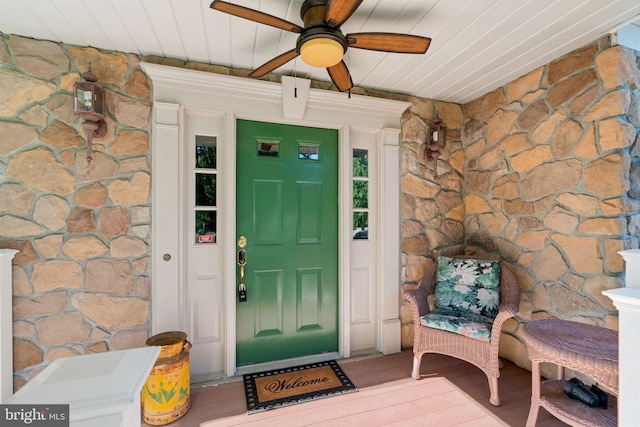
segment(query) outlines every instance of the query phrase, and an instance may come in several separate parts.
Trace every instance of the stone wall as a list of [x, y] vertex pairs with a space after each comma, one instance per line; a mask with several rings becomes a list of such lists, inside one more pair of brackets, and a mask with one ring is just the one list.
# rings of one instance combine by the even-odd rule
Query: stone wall
[[[409, 108], [403, 113], [400, 151], [401, 161], [400, 169], [401, 177], [401, 277], [402, 289], [416, 287], [423, 275], [429, 259], [434, 259], [441, 254], [458, 254], [464, 252], [464, 187], [465, 159], [461, 135], [464, 127], [464, 119], [462, 107], [457, 104], [415, 98]], [[433, 160], [425, 160], [424, 149], [429, 121], [437, 115], [447, 127], [447, 141], [436, 164]], [[413, 330], [412, 317], [408, 305], [403, 303], [401, 309], [402, 333], [402, 347], [411, 347], [413, 343]]]
[[[150, 331], [149, 271], [150, 253], [150, 175], [149, 120], [151, 111], [149, 82], [140, 68], [137, 56], [10, 36], [0, 36], [0, 45], [0, 243], [0, 247], [19, 249], [13, 269], [14, 388], [18, 389], [55, 359], [65, 356], [142, 346]], [[108, 133], [104, 138], [94, 140], [94, 160], [88, 165], [86, 159], [86, 139], [80, 125], [81, 120], [73, 114], [73, 85], [90, 63], [101, 84], [107, 89]]]
[[[416, 98], [402, 117], [401, 165], [402, 211], [402, 281], [416, 283], [422, 276], [427, 258], [434, 258], [434, 253], [452, 253], [462, 251], [464, 242], [464, 155], [461, 138], [461, 132], [464, 125], [462, 107], [456, 104], [428, 100]], [[429, 122], [437, 114], [447, 126], [447, 141], [437, 164], [437, 174], [434, 168], [435, 164], [432, 160], [425, 160], [423, 151]]]
[[[601, 291], [623, 286], [624, 263], [618, 251], [637, 247], [640, 221], [640, 146], [638, 133], [640, 129], [640, 74], [635, 53], [621, 46], [610, 47], [608, 38], [575, 51], [465, 105], [461, 152], [453, 145], [448, 167], [464, 175], [464, 247], [444, 248], [450, 252], [478, 253], [502, 258], [516, 274], [522, 291], [520, 311], [517, 318], [507, 323], [501, 344], [501, 355], [523, 366], [530, 366], [519, 330], [527, 320], [554, 317], [574, 320], [617, 329], [616, 309]], [[405, 234], [403, 261], [406, 271], [403, 286], [414, 287], [422, 269]], [[413, 330], [407, 312], [403, 310], [403, 344], [410, 347]], [[451, 215], [451, 207], [438, 203], [440, 210], [437, 216], [427, 217], [421, 221], [427, 231], [436, 218]], [[403, 220], [412, 220], [411, 191], [404, 186]], [[430, 257], [439, 249], [438, 245], [426, 238], [423, 253]], [[402, 135], [413, 135], [412, 124], [405, 122]], [[431, 188], [430, 173], [418, 172]]]

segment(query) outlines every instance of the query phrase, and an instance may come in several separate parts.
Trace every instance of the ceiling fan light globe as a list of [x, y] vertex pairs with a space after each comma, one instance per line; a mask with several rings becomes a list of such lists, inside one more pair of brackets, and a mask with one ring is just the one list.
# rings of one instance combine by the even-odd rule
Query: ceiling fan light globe
[[300, 47], [300, 56], [305, 63], [313, 67], [326, 68], [336, 65], [342, 60], [344, 53], [344, 47], [338, 41], [328, 38], [313, 38], [303, 43]]

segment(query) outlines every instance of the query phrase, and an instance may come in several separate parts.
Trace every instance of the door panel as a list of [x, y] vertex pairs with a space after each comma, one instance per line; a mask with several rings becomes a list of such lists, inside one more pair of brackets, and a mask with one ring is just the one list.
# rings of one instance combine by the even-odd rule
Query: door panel
[[297, 293], [298, 299], [297, 303], [298, 311], [298, 331], [317, 329], [322, 329], [322, 307], [321, 303], [322, 299], [322, 278], [321, 269], [298, 269], [296, 273]]
[[297, 220], [297, 242], [300, 244], [321, 244], [322, 240], [322, 183], [297, 183], [297, 211], [298, 215]]
[[254, 275], [255, 279], [255, 287], [256, 295], [255, 299], [258, 303], [256, 304], [255, 323], [255, 336], [260, 337], [283, 334], [283, 295], [284, 291], [283, 270], [278, 271], [256, 271]]
[[[256, 212], [260, 212], [260, 220], [254, 222], [255, 236], [255, 244], [258, 246], [275, 245], [283, 245], [282, 224], [282, 193], [283, 181], [268, 181], [255, 179], [254, 184], [253, 198], [254, 196], [253, 209]], [[239, 214], [244, 214], [249, 212], [242, 212]]]
[[327, 352], [338, 351], [338, 234], [337, 131], [333, 130], [237, 120], [237, 233], [246, 237], [247, 264], [244, 270], [248, 301], [237, 303], [237, 365], [241, 365]]

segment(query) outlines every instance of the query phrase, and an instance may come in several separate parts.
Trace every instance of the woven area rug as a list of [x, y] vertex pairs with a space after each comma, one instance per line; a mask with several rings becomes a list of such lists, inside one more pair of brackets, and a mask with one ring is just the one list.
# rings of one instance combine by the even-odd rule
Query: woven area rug
[[248, 412], [250, 414], [322, 398], [358, 391], [336, 362], [336, 360], [318, 363], [243, 375]]

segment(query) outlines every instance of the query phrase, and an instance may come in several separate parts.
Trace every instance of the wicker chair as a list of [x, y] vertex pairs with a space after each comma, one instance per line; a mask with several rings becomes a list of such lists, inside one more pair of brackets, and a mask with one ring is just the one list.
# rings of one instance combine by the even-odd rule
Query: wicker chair
[[[435, 294], [437, 264], [431, 261], [421, 282], [417, 289], [404, 292], [404, 298], [409, 302], [413, 312], [414, 332], [414, 343], [413, 348], [414, 358], [412, 376], [416, 380], [420, 378], [420, 367], [423, 354], [428, 353], [438, 353], [454, 357], [468, 362], [480, 368], [487, 375], [490, 391], [490, 403], [495, 406], [499, 406], [498, 380], [500, 369], [498, 356], [500, 335], [504, 321], [516, 315], [519, 308], [520, 290], [514, 275], [504, 264], [500, 264], [500, 291], [498, 313], [494, 320], [488, 342], [473, 338], [456, 333], [421, 325], [421, 316], [430, 312], [428, 297]], [[470, 257], [455, 257], [459, 258], [472, 258]]]

